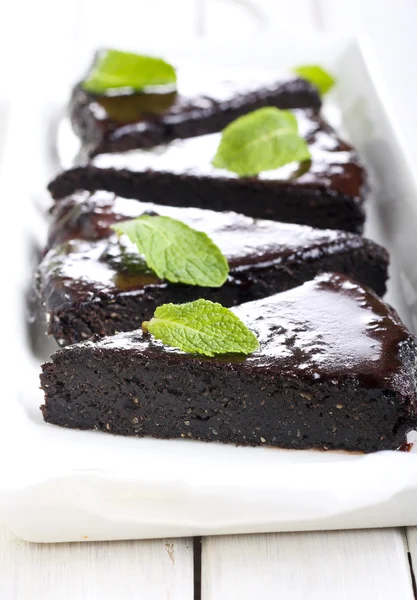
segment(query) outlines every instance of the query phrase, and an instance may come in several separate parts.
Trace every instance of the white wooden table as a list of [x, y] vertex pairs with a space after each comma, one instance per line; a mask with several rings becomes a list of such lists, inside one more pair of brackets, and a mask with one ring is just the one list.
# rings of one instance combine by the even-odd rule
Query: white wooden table
[[[85, 543], [54, 545], [28, 544], [17, 539], [0, 525], [0, 600], [192, 600], [252, 600], [257, 597], [290, 600], [410, 600], [417, 598], [412, 565], [417, 566], [417, 528], [221, 537], [110, 543]], [[374, 40], [389, 80], [399, 82], [398, 72], [414, 72], [415, 55], [409, 54], [407, 34], [417, 29], [417, 0], [272, 0], [244, 1], [244, 10], [232, 0], [201, 0], [197, 8], [193, 0], [136, 0], [138, 35], [145, 35], [155, 22], [169, 33], [174, 25], [178, 36], [192, 29], [206, 35], [229, 36], [232, 22], [242, 35], [262, 26], [265, 21], [284, 20], [300, 27], [349, 31], [366, 29]], [[124, 9], [132, 4], [131, 0], [118, 0], [116, 11], [113, 3], [96, 0], [58, 2], [21, 0], [8, 5], [0, 4], [0, 50], [25, 51], [44, 37], [52, 44], [57, 37], [72, 40], [89, 34], [100, 6], [102, 33], [126, 25]], [[405, 89], [401, 85], [394, 85], [393, 96], [399, 111]], [[52, 24], [58, 19], [68, 27], [53, 28]]]
[[3, 528], [0, 532], [0, 600], [192, 600], [251, 600], [258, 598], [297, 600], [414, 600], [411, 560], [417, 565], [417, 529], [394, 529], [243, 536], [211, 537], [200, 540], [184, 539], [110, 543], [84, 543], [53, 545], [29, 544], [18, 540]]

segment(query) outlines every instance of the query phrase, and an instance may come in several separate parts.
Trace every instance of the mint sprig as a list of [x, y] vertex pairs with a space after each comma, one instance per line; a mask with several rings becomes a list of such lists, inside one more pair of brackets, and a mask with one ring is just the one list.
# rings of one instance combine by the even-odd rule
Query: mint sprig
[[135, 91], [141, 91], [148, 87], [168, 85], [175, 85], [177, 80], [175, 68], [160, 58], [126, 52], [114, 49], [108, 49], [100, 53], [88, 77], [83, 81], [82, 85], [85, 90], [92, 93], [101, 94], [114, 90], [125, 88]]
[[136, 244], [138, 250], [144, 257], [147, 264], [160, 278], [175, 283], [179, 283], [209, 287], [221, 287], [225, 282], [229, 272], [227, 260], [216, 245], [205, 233], [198, 231], [179, 221], [165, 216], [155, 216], [145, 214], [137, 218], [119, 223], [111, 227], [120, 235], [125, 233], [132, 242]]
[[313, 64], [306, 65], [301, 65], [293, 68], [293, 72], [316, 86], [321, 96], [323, 96], [333, 88], [336, 82], [333, 76], [328, 71], [324, 70], [321, 66]]
[[231, 171], [242, 177], [254, 176], [264, 171], [273, 170], [293, 162], [300, 162], [310, 159], [310, 154], [307, 143], [298, 133], [298, 126], [296, 118], [290, 111], [282, 110], [272, 107], [265, 107], [240, 117], [225, 128], [216, 154], [212, 161], [213, 166]]
[[150, 333], [165, 344], [188, 353], [197, 353], [212, 357], [216, 355], [233, 353], [250, 354], [259, 348], [259, 343], [256, 337], [236, 315], [228, 309], [219, 304], [204, 299], [200, 299], [193, 302], [182, 304], [166, 304], [157, 308], [153, 318], [142, 325], [143, 330]]

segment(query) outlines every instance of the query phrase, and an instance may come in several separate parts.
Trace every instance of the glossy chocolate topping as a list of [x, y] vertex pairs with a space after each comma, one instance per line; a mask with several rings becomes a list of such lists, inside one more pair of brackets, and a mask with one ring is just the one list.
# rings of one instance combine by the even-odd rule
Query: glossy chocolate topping
[[[335, 132], [321, 117], [311, 110], [295, 110], [300, 133], [307, 140], [311, 154], [311, 160], [303, 163], [292, 163], [276, 170], [261, 172], [257, 178], [240, 178], [235, 174], [226, 170], [213, 167], [211, 163], [219, 143], [221, 134], [217, 133], [195, 137], [185, 140], [176, 140], [166, 145], [158, 146], [149, 150], [133, 150], [121, 153], [101, 154], [93, 158], [85, 167], [81, 166], [58, 175], [57, 179], [50, 184], [50, 189], [54, 197], [60, 197], [59, 186], [64, 182], [70, 182], [73, 173], [72, 189], [77, 189], [77, 180], [81, 181], [85, 178], [98, 180], [101, 174], [121, 172], [125, 178], [129, 173], [147, 174], [168, 173], [179, 177], [192, 178], [201, 181], [208, 179], [232, 181], [239, 185], [274, 189], [279, 193], [281, 187], [293, 186], [297, 188], [317, 188], [339, 193], [349, 197], [361, 204], [366, 185], [366, 175], [356, 153], [352, 147], [338, 138]], [[171, 203], [167, 197], [167, 203]]]
[[[294, 112], [298, 120], [300, 133], [308, 142], [312, 160], [305, 163], [292, 163], [281, 168], [261, 173], [256, 177], [266, 185], [275, 185], [280, 182], [290, 182], [296, 185], [325, 187], [353, 197], [359, 197], [365, 182], [364, 171], [355, 152], [350, 145], [338, 139], [334, 131], [317, 115], [313, 111], [295, 110]], [[152, 170], [156, 172], [169, 172], [179, 175], [184, 174], [199, 177], [211, 177], [227, 179], [238, 179], [237, 175], [229, 171], [213, 167], [211, 163], [220, 141], [221, 134], [216, 133], [183, 140], [177, 140], [164, 147], [157, 147], [151, 150], [134, 150], [122, 154], [100, 155], [91, 160], [91, 165], [104, 169], [124, 169], [134, 172]]]
[[340, 385], [341, 380], [351, 378], [359, 380], [360, 385], [366, 388], [387, 389], [401, 387], [404, 394], [410, 393], [415, 399], [415, 383], [408, 378], [401, 375], [401, 348], [404, 343], [413, 339], [393, 309], [385, 304], [372, 293], [345, 276], [334, 274], [323, 274], [299, 287], [262, 300], [246, 303], [232, 309], [258, 337], [261, 349], [248, 357], [227, 356], [208, 358], [186, 354], [176, 349], [165, 347], [159, 342], [139, 332], [116, 335], [97, 342], [96, 348], [117, 349], [128, 348], [139, 353], [164, 354], [168, 360], [207, 361], [214, 363], [240, 363], [244, 368], [260, 370], [266, 369], [269, 373], [310, 380], [317, 384], [324, 381]]
[[400, 363], [399, 359], [401, 344], [412, 337], [393, 309], [359, 284], [340, 274], [323, 274], [299, 287], [272, 298], [246, 304], [236, 308], [236, 312], [243, 321], [248, 323], [262, 341], [262, 350], [259, 356], [255, 355], [249, 359], [259, 367], [279, 363], [280, 372], [294, 373], [320, 379], [323, 373], [326, 377], [357, 376], [364, 387], [393, 385]]
[[[177, 90], [173, 90], [171, 86], [161, 86], [158, 91], [128, 93], [97, 95], [86, 92], [79, 86], [79, 90], [86, 94], [91, 103], [91, 109], [96, 112], [96, 119], [101, 121], [101, 126], [107, 131], [116, 129], [120, 125], [129, 125], [126, 129], [118, 131], [116, 135], [122, 135], [140, 129], [139, 122], [156, 115], [168, 125], [176, 124], [179, 119], [196, 119], [209, 113], [235, 108], [265, 97], [288, 94], [288, 99], [282, 99], [289, 107], [300, 108], [320, 108], [321, 103], [311, 86], [304, 80], [291, 76], [286, 76], [273, 80], [270, 76], [251, 74], [231, 80], [220, 80], [213, 75], [203, 78], [180, 70], [178, 76]], [[305, 106], [292, 106], [291, 97], [301, 92], [310, 94], [309, 102], [305, 102]], [[93, 106], [97, 103], [100, 107]]]
[[91, 101], [90, 108], [96, 116], [97, 122], [101, 124], [103, 130], [113, 130], [115, 124], [125, 125], [133, 123], [137, 123], [144, 120], [145, 115], [155, 118], [156, 115], [161, 115], [171, 112], [178, 99], [178, 95], [176, 91], [168, 90], [155, 93], [140, 93], [125, 95], [101, 96], [94, 96], [90, 94]]
[[320, 108], [321, 102], [316, 89], [306, 81], [295, 77], [271, 78], [270, 74], [237, 75], [234, 80], [220, 80], [217, 74], [206, 71], [204, 77], [179, 69], [177, 91], [169, 87], [138, 93], [95, 95], [84, 91], [81, 84], [75, 87], [71, 101], [70, 110], [74, 127], [87, 144], [91, 143], [93, 154], [96, 150], [107, 151], [124, 150], [141, 147], [148, 147], [177, 138], [184, 138], [220, 130], [240, 115], [260, 107], [269, 105], [281, 108]]
[[43, 288], [43, 294], [48, 310], [76, 305], [80, 303], [93, 302], [105, 297], [109, 300], [121, 292], [135, 291], [139, 293], [147, 287], [154, 285], [166, 286], [146, 264], [133, 245], [127, 240], [123, 240], [119, 243], [115, 235], [110, 239], [94, 243], [78, 240], [74, 240], [50, 250], [39, 266], [39, 274]]
[[330, 252], [338, 252], [342, 247], [347, 249], [360, 248], [363, 244], [363, 237], [335, 230], [317, 230], [310, 227], [264, 220], [258, 220], [232, 212], [221, 212], [192, 208], [179, 208], [140, 202], [136, 200], [122, 198], [108, 192], [101, 191], [90, 195], [86, 193], [75, 194], [59, 204], [55, 209], [49, 237], [50, 246], [77, 238], [92, 241], [115, 236], [110, 227], [114, 223], [137, 217], [145, 213], [154, 213], [180, 220], [199, 231], [204, 231], [219, 246], [233, 270], [290, 258], [294, 254], [307, 259], [317, 257], [323, 245], [331, 247]]
[[67, 199], [57, 210], [56, 223], [51, 226], [50, 243], [65, 242], [52, 248], [41, 263], [40, 274], [46, 288], [47, 308], [51, 309], [71, 303], [90, 301], [97, 295], [114, 296], [121, 292], [138, 291], [150, 286], [167, 286], [148, 269], [132, 243], [124, 235], [120, 242], [109, 226], [114, 222], [139, 216], [144, 213], [156, 213], [181, 220], [197, 230], [206, 232], [219, 247], [228, 260], [230, 268], [229, 284], [238, 286], [247, 284], [246, 277], [250, 271], [285, 264], [289, 266], [296, 260], [301, 263], [317, 262], [322, 258], [371, 247], [372, 243], [356, 235], [334, 230], [317, 230], [309, 227], [254, 219], [233, 213], [220, 213], [191, 208], [180, 209], [114, 197], [110, 193], [99, 192], [86, 199], [83, 194]]

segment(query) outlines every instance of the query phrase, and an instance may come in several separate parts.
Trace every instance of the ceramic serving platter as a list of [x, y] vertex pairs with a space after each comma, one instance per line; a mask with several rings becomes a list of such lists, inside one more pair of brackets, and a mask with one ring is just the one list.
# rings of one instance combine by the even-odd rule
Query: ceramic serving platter
[[[39, 407], [43, 400], [38, 381], [40, 365], [54, 346], [46, 340], [43, 327], [27, 307], [32, 271], [38, 259], [45, 232], [45, 210], [49, 201], [43, 188], [58, 167], [58, 159], [69, 161], [76, 148], [64, 124], [57, 127], [70, 84], [80, 64], [86, 65], [91, 49], [79, 51], [79, 61], [54, 68], [50, 57], [45, 65], [58, 75], [40, 80], [37, 70], [37, 90], [30, 102], [19, 86], [12, 100], [3, 150], [0, 177], [3, 223], [0, 252], [3, 287], [0, 301], [3, 345], [0, 411], [2, 416], [0, 488], [0, 517], [19, 537], [42, 542], [126, 539], [252, 532], [305, 530], [417, 524], [417, 454], [389, 451], [368, 455], [312, 451], [293, 451], [264, 448], [246, 448], [182, 440], [129, 439], [96, 432], [71, 431], [43, 423]], [[417, 328], [417, 264], [416, 257], [417, 185], [405, 138], [396, 125], [395, 111], [371, 47], [354, 40], [288, 35], [284, 32], [232, 47], [212, 47], [201, 43], [181, 49], [149, 48], [177, 60], [192, 56], [202, 70], [205, 63], [216, 69], [268, 69], [279, 73], [300, 62], [317, 62], [333, 70], [338, 80], [338, 86], [325, 111], [358, 149], [372, 174], [373, 192], [368, 208], [368, 235], [389, 248], [392, 257], [389, 299], [412, 329]]]

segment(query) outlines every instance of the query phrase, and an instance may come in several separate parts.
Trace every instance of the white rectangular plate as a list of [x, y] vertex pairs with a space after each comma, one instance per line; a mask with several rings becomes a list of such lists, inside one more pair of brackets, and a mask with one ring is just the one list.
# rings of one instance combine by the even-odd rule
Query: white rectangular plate
[[[387, 451], [369, 455], [311, 451], [292, 451], [263, 448], [246, 448], [182, 440], [166, 441], [117, 437], [102, 433], [67, 430], [43, 423], [39, 407], [43, 399], [38, 387], [39, 361], [32, 356], [25, 326], [25, 296], [34, 262], [32, 242], [44, 217], [34, 209], [51, 174], [51, 158], [47, 146], [51, 117], [62, 104], [61, 84], [47, 73], [53, 84], [36, 80], [37, 99], [18, 91], [13, 99], [0, 182], [4, 226], [0, 241], [0, 253], [4, 290], [0, 302], [3, 328], [2, 427], [1, 440], [0, 516], [19, 537], [43, 542], [127, 539], [253, 532], [405, 525], [417, 524], [417, 454]], [[301, 62], [318, 62], [334, 70], [340, 85], [328, 109], [357, 148], [372, 171], [375, 191], [369, 205], [369, 235], [389, 248], [392, 254], [390, 299], [410, 327], [417, 325], [416, 301], [417, 267], [415, 244], [417, 221], [417, 187], [405, 143], [396, 127], [395, 114], [371, 50], [355, 41], [274, 33], [249, 44], [218, 48], [200, 44], [187, 49], [165, 52], [169, 56], [192, 55], [194, 60], [233, 67], [282, 69]], [[62, 94], [68, 96], [68, 72]], [[81, 52], [84, 65], [89, 53]]]

